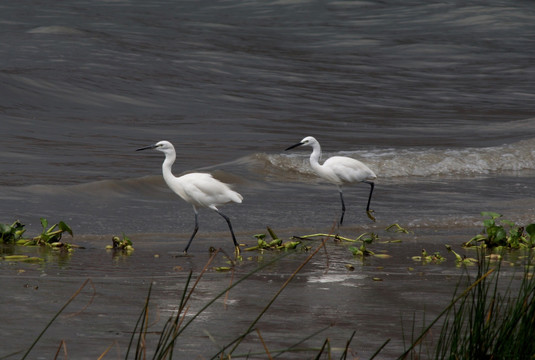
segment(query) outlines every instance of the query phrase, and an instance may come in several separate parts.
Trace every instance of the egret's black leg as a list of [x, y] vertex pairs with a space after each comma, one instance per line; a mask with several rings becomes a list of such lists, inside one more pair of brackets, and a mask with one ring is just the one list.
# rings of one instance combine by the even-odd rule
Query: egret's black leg
[[342, 212], [339, 224], [342, 225], [346, 208], [345, 207], [344, 199], [343, 198], [343, 194], [341, 190], [339, 190], [340, 197], [342, 205]]
[[371, 220], [376, 221], [375, 217], [371, 214], [375, 211], [371, 210], [370, 209], [370, 205], [373, 192], [374, 188], [374, 182], [370, 181], [363, 181], [366, 183], [370, 185], [371, 186], [368, 201], [366, 211], [368, 216]]
[[216, 210], [218, 214], [222, 216], [226, 221], [228, 225], [229, 229], [231, 233], [232, 239], [234, 243], [236, 252], [239, 254], [239, 244], [237, 243], [235, 235], [229, 218], [218, 210]]
[[187, 251], [192, 242], [192, 241], [196, 234], [199, 228], [198, 223], [198, 214], [199, 213], [195, 212], [195, 225], [194, 230], [185, 249], [184, 250], [184, 254], [187, 254]]

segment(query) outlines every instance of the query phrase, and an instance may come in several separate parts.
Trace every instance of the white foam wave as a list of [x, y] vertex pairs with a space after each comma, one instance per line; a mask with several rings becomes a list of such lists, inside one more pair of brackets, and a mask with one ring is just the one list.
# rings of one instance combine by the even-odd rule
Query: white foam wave
[[[394, 149], [376, 149], [369, 151], [356, 151], [333, 154], [324, 154], [324, 159], [333, 155], [343, 155], [362, 160], [381, 178], [448, 176], [474, 176], [495, 173], [502, 174], [535, 169], [535, 138], [499, 146], [476, 148], [416, 148]], [[261, 161], [268, 176], [279, 176], [284, 173], [287, 179], [307, 177], [316, 178], [308, 162], [308, 153], [306, 154], [278, 154], [274, 155], [258, 154], [256, 159]]]

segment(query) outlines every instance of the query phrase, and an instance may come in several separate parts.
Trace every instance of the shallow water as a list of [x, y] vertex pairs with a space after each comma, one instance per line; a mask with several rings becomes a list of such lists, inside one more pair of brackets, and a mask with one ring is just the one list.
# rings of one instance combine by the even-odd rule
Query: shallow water
[[[368, 185], [344, 188], [347, 209], [342, 235], [355, 236], [365, 231], [379, 231], [396, 222], [415, 232], [404, 244], [403, 259], [417, 254], [423, 245], [444, 252], [444, 242], [458, 245], [481, 230], [481, 211], [495, 211], [523, 225], [535, 222], [535, 120], [533, 109], [535, 76], [533, 40], [535, 11], [529, 2], [478, 1], [467, 4], [436, 2], [310, 1], [208, 1], [77, 1], [47, 4], [31, 0], [0, 5], [0, 57], [0, 132], [3, 136], [0, 151], [0, 223], [22, 220], [30, 236], [40, 232], [40, 217], [68, 223], [74, 230], [74, 242], [88, 246], [61, 264], [52, 256], [44, 266], [1, 263], [0, 283], [19, 310], [0, 329], [16, 351], [26, 345], [22, 324], [30, 315], [45, 323], [87, 277], [92, 278], [99, 296], [85, 313], [52, 327], [44, 357], [50, 357], [61, 338], [65, 338], [74, 357], [95, 359], [114, 337], [124, 340], [142, 306], [149, 282], [156, 278], [154, 302], [162, 308], [171, 306], [188, 270], [202, 268], [209, 245], [232, 251], [225, 222], [211, 211], [200, 211], [200, 230], [190, 250], [194, 258], [175, 258], [168, 254], [182, 250], [194, 225], [192, 208], [170, 192], [160, 177], [162, 154], [133, 151], [162, 139], [172, 141], [179, 152], [174, 174], [192, 170], [211, 171], [244, 196], [243, 205], [230, 204], [222, 209], [231, 219], [240, 242], [249, 243], [269, 225], [283, 238], [318, 232], [329, 233], [341, 213], [337, 188], [317, 180], [308, 166], [308, 149], [283, 150], [310, 134], [322, 143], [324, 157], [341, 154], [361, 159], [378, 175], [372, 205], [378, 222], [372, 223], [364, 213]], [[373, 266], [359, 266], [351, 274], [342, 266], [332, 268], [321, 261], [318, 269], [305, 269], [303, 277], [318, 279], [327, 268], [336, 278], [300, 282], [288, 289], [286, 303], [296, 315], [287, 329], [301, 328], [303, 318], [323, 326], [333, 321], [344, 325], [332, 331], [341, 348], [353, 330], [358, 330], [353, 345], [365, 359], [389, 336], [392, 354], [399, 350], [399, 315], [441, 305], [452, 293], [406, 271], [407, 261], [392, 260], [392, 281], [368, 281], [382, 271]], [[255, 298], [243, 298], [218, 318], [207, 316], [212, 335], [228, 325], [230, 314], [243, 316], [232, 330], [241, 331], [258, 309]], [[131, 257], [114, 260], [103, 250], [112, 236], [124, 233], [133, 239], [136, 250]], [[281, 306], [271, 316], [266, 335], [272, 339], [285, 338], [287, 314]], [[423, 268], [432, 280], [452, 276], [452, 287], [459, 271], [450, 264]], [[260, 275], [248, 284], [260, 298], [269, 298], [275, 290]], [[298, 254], [274, 270], [274, 277], [290, 273], [307, 254]], [[198, 328], [187, 353], [196, 357], [199, 344], [211, 343]], [[355, 261], [347, 250], [335, 246], [332, 261], [338, 264]], [[357, 303], [333, 307], [333, 288]], [[208, 274], [206, 299], [212, 295], [211, 287], [229, 274]], [[399, 302], [403, 287], [414, 296], [410, 303]], [[381, 313], [381, 321], [370, 314]], [[163, 254], [156, 262], [154, 252]]]
[[[196, 277], [209, 259], [208, 252], [198, 251], [191, 257], [175, 257], [175, 240], [162, 236], [144, 236], [131, 256], [108, 252], [100, 247], [100, 238], [84, 237], [79, 243], [85, 247], [68, 256], [51, 253], [44, 264], [25, 264], [4, 261], [0, 263], [2, 273], [1, 280], [8, 291], [3, 294], [2, 312], [12, 314], [5, 319], [1, 334], [3, 338], [17, 339], [2, 346], [3, 355], [26, 348], [59, 309], [87, 278], [91, 281], [55, 322], [33, 350], [31, 358], [46, 358], [58, 348], [60, 339], [65, 341], [70, 358], [97, 358], [111, 345], [110, 356], [124, 357], [130, 336], [152, 283], [149, 344], [154, 344], [164, 322], [176, 311], [190, 268]], [[417, 328], [421, 327], [424, 319], [431, 319], [449, 302], [462, 271], [450, 261], [442, 264], [422, 265], [409, 259], [419, 253], [419, 247], [427, 243], [429, 252], [443, 249], [429, 243], [445, 235], [434, 233], [416, 241], [412, 236], [381, 232], [382, 240], [404, 239], [403, 243], [377, 244], [371, 246], [375, 252], [390, 254], [390, 259], [367, 258], [363, 260], [352, 256], [348, 248], [351, 244], [330, 241], [297, 275], [259, 322], [256, 327], [272, 353], [297, 344], [305, 338], [324, 329], [318, 334], [297, 347], [318, 348], [328, 337], [335, 354], [341, 353], [354, 330], [356, 334], [349, 349], [363, 359], [370, 356], [389, 338], [391, 342], [382, 353], [385, 359], [398, 355], [403, 345], [402, 328], [409, 332], [415, 319]], [[181, 336], [177, 350], [177, 358], [208, 358], [216, 354], [220, 346], [227, 344], [243, 333], [289, 277], [310, 253], [296, 250], [245, 280], [203, 312]], [[219, 254], [199, 283], [189, 303], [188, 319], [228, 286], [256, 268], [281, 255], [269, 251], [262, 254], [247, 251], [233, 272], [216, 272], [213, 267], [228, 265], [225, 257]], [[266, 358], [265, 352], [255, 332], [249, 336], [234, 354], [259, 353], [251, 358]], [[315, 351], [284, 354], [284, 358], [309, 358]], [[321, 242], [318, 238], [306, 242], [314, 248]], [[21, 249], [30, 254], [37, 249]], [[33, 330], [27, 331], [30, 320]], [[447, 236], [452, 241], [451, 231]]]

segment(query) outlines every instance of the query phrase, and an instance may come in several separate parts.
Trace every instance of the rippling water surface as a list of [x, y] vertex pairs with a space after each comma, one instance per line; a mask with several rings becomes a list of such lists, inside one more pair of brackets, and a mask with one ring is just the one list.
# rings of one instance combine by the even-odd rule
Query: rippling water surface
[[[468, 234], [480, 226], [480, 211], [496, 211], [522, 224], [535, 221], [535, 46], [535, 9], [530, 1], [423, 2], [419, 1], [137, 1], [75, 1], [46, 3], [28, 0], [0, 4], [0, 127], [2, 138], [0, 149], [0, 223], [10, 223], [19, 217], [33, 233], [40, 229], [39, 217], [67, 221], [78, 235], [130, 234], [137, 242], [153, 232], [178, 237], [177, 251], [187, 239], [194, 223], [191, 208], [168, 191], [160, 177], [163, 154], [133, 151], [162, 139], [173, 141], [178, 153], [175, 174], [197, 169], [213, 172], [245, 196], [244, 204], [225, 207], [241, 240], [246, 241], [269, 224], [285, 236], [306, 232], [328, 232], [341, 211], [336, 188], [317, 179], [308, 165], [308, 148], [285, 153], [284, 149], [311, 134], [321, 142], [324, 156], [347, 155], [367, 163], [378, 176], [372, 205], [378, 221], [373, 225], [364, 213], [368, 186], [346, 187], [346, 232], [379, 229], [395, 222], [432, 232], [434, 228], [466, 227]], [[225, 224], [216, 214], [201, 212], [201, 230], [192, 250], [200, 251], [219, 235], [226, 236]]]

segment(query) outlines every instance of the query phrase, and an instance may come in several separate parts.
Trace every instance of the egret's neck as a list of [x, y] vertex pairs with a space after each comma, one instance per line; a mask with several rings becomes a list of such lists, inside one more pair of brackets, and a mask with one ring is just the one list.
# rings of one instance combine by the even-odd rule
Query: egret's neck
[[174, 153], [166, 153], [165, 156], [166, 156], [164, 161], [162, 165], [162, 169], [164, 180], [169, 184], [172, 178], [173, 179], [174, 179], [174, 175], [172, 173], [172, 166], [176, 159], [176, 154]]
[[318, 143], [314, 143], [316, 144], [313, 144], [313, 150], [310, 156], [310, 163], [313, 169], [317, 170], [315, 169], [321, 168], [321, 165], [319, 163], [319, 162], [321, 158], [321, 148], [319, 144]]

